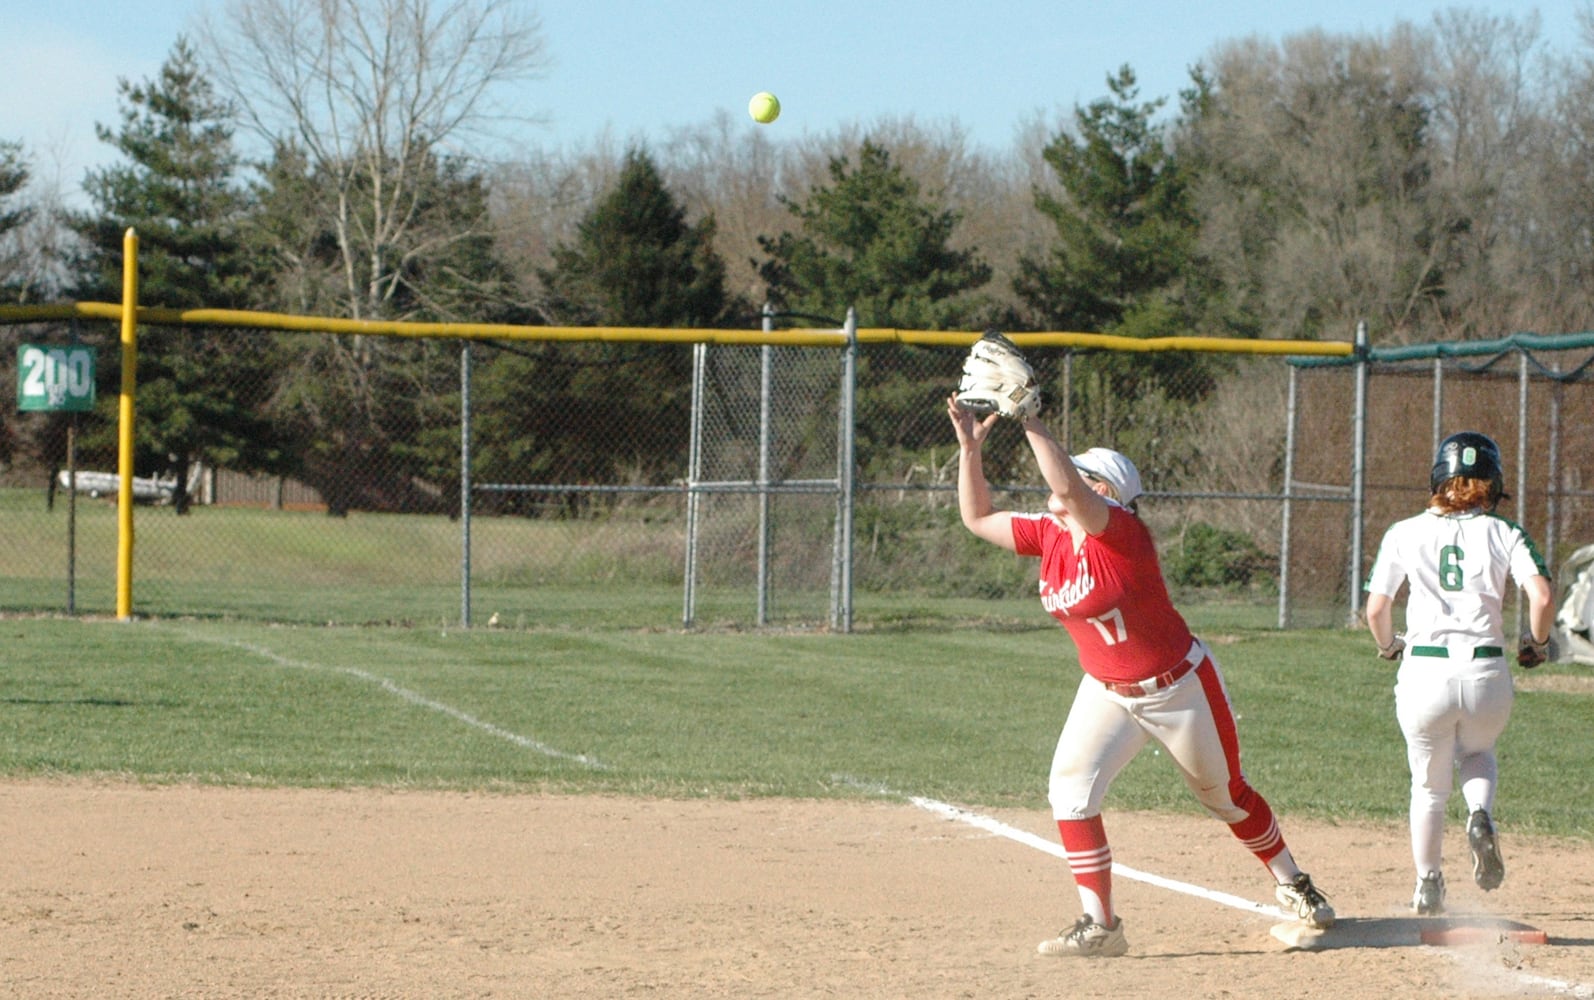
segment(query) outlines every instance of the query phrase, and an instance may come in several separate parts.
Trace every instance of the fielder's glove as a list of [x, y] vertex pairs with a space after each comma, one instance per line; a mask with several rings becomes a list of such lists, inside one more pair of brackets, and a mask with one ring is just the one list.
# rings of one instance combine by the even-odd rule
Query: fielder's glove
[[1526, 669], [1532, 669], [1546, 662], [1549, 657], [1548, 648], [1549, 644], [1548, 640], [1541, 642], [1535, 641], [1530, 631], [1521, 634], [1517, 656], [1518, 665]]
[[997, 413], [1016, 420], [1039, 414], [1041, 406], [1039, 387], [1033, 369], [1016, 346], [1000, 332], [989, 330], [971, 348], [962, 368], [962, 377], [957, 392], [958, 405], [964, 409], [981, 414]]
[[1400, 659], [1406, 646], [1404, 638], [1399, 635], [1395, 635], [1387, 646], [1378, 646], [1378, 655], [1382, 658], [1388, 660], [1396, 660]]

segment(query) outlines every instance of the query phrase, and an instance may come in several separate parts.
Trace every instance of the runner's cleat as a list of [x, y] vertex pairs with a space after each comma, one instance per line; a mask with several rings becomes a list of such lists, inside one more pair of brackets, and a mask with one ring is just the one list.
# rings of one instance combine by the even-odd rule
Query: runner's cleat
[[1467, 835], [1473, 858], [1473, 873], [1476, 884], [1485, 891], [1492, 891], [1502, 884], [1505, 872], [1494, 828], [1487, 812], [1481, 809], [1472, 812], [1467, 828]]
[[1412, 902], [1412, 908], [1418, 916], [1435, 916], [1443, 913], [1445, 909], [1446, 888], [1442, 874], [1438, 872], [1430, 872], [1418, 881]]

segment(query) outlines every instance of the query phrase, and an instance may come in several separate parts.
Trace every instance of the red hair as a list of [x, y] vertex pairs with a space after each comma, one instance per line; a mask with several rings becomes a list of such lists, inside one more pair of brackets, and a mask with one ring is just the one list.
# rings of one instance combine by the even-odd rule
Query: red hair
[[1478, 508], [1493, 510], [1499, 499], [1495, 494], [1491, 482], [1487, 480], [1458, 476], [1444, 480], [1433, 495], [1433, 506], [1445, 513], [1459, 513]]

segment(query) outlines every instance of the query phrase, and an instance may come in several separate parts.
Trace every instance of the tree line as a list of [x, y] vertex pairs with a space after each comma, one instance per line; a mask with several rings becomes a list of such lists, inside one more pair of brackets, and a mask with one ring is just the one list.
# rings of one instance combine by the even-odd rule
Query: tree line
[[[119, 300], [123, 231], [140, 233], [142, 302], [354, 317], [573, 326], [755, 327], [766, 304], [801, 326], [856, 308], [861, 325], [921, 329], [1071, 330], [1124, 335], [1344, 339], [1363, 320], [1381, 344], [1586, 330], [1594, 308], [1594, 18], [1584, 0], [1582, 41], [1568, 53], [1550, 49], [1536, 19], [1458, 9], [1376, 33], [1235, 39], [1213, 47], [1177, 95], [1143, 97], [1129, 65], [1104, 75], [1104, 94], [1057, 122], [1032, 121], [1006, 155], [972, 147], [958, 125], [890, 119], [784, 144], [723, 114], [650, 147], [601, 137], [581, 152], [486, 156], [499, 88], [542, 72], [546, 39], [538, 22], [509, 0], [372, 0], [310, 7], [287, 0], [249, 0], [177, 40], [155, 78], [119, 83], [120, 120], [97, 130], [116, 157], [83, 178], [84, 208], [33, 187], [28, 150], [0, 136], [0, 291], [10, 303]], [[139, 470], [186, 476], [193, 463], [297, 477], [316, 485], [333, 509], [448, 509], [457, 504], [457, 344], [152, 328], [141, 331]], [[609, 479], [678, 467], [690, 361], [680, 349], [577, 344], [485, 352], [475, 393], [502, 418], [481, 440], [478, 461], [528, 475]], [[1126, 433], [1136, 399], [1199, 400], [1222, 373], [1211, 359], [1160, 355], [1087, 358], [1095, 387], [1073, 400], [1103, 434]], [[5, 415], [0, 454], [7, 467], [58, 465], [63, 422]], [[945, 387], [881, 371], [877, 392], [918, 407]], [[89, 455], [112, 455], [114, 388], [80, 441]], [[599, 437], [622, 407], [628, 441]], [[116, 386], [115, 352], [101, 351], [103, 385]]]

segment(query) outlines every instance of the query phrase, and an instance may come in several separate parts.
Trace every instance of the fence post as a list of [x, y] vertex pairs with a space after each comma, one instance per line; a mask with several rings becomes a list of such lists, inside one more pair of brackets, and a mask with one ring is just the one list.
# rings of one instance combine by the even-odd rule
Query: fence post
[[1061, 440], [1066, 451], [1073, 453], [1071, 414], [1072, 410], [1073, 348], [1068, 348], [1064, 350], [1063, 361], [1062, 392], [1061, 408], [1063, 425], [1061, 431]]
[[471, 381], [473, 360], [471, 342], [467, 339], [462, 341], [460, 365], [461, 392], [460, 497], [461, 545], [461, 627], [468, 629], [471, 625], [471, 545], [472, 461], [471, 453], [472, 431]]
[[[1528, 413], [1530, 377], [1528, 352], [1518, 345], [1519, 376], [1516, 495], [1519, 499], [1516, 512], [1518, 522], [1526, 523], [1528, 447]], [[1526, 619], [1526, 608], [1520, 588], [1512, 588], [1517, 632], [1524, 630]]]
[[[758, 536], [757, 543], [756, 624], [761, 627], [769, 624], [769, 591], [772, 527], [770, 513], [771, 501], [770, 484], [772, 445], [772, 424], [773, 346], [767, 342], [760, 347], [760, 392], [758, 478]], [[762, 318], [762, 330], [767, 335], [772, 333], [774, 328], [774, 313], [767, 303]]]
[[[79, 411], [74, 409], [70, 414], [67, 430], [66, 448], [67, 480], [69, 486], [67, 493], [67, 601], [66, 610], [68, 615], [76, 615], [76, 586], [77, 466], [77, 437], [79, 425]], [[70, 322], [71, 343], [76, 346], [80, 339], [80, 329], [78, 317], [73, 317]], [[53, 481], [49, 486], [53, 497], [55, 485]]]
[[131, 620], [134, 537], [133, 501], [135, 406], [137, 343], [138, 272], [137, 268], [138, 236], [130, 226], [124, 233], [123, 289], [120, 333], [122, 369], [120, 383], [118, 437], [119, 441], [118, 530], [116, 600], [116, 617], [122, 621]]
[[1551, 580], [1555, 579], [1554, 571], [1557, 563], [1555, 552], [1558, 536], [1560, 476], [1561, 412], [1563, 385], [1560, 379], [1560, 363], [1558, 358], [1552, 365], [1552, 379], [1548, 386], [1550, 397], [1548, 418], [1549, 422], [1549, 435], [1546, 478], [1546, 503], [1545, 526], [1543, 534], [1545, 541], [1543, 552], [1552, 571]]
[[1365, 321], [1359, 321], [1356, 330], [1355, 400], [1353, 410], [1353, 456], [1351, 498], [1351, 531], [1349, 561], [1348, 627], [1356, 627], [1359, 623], [1361, 570], [1363, 542], [1363, 524], [1365, 492], [1367, 387], [1369, 367], [1367, 356], [1367, 330]]
[[1278, 626], [1281, 630], [1289, 628], [1290, 575], [1289, 571], [1291, 552], [1290, 539], [1292, 519], [1293, 471], [1297, 419], [1298, 369], [1293, 365], [1289, 365], [1286, 413], [1286, 431], [1283, 492], [1281, 522]]
[[844, 325], [846, 343], [843, 349], [838, 428], [838, 447], [837, 466], [838, 492], [831, 623], [833, 629], [844, 634], [852, 632], [853, 616], [853, 574], [854, 548], [853, 544], [855, 456], [857, 320], [855, 309], [849, 306]]
[[686, 522], [685, 561], [683, 587], [683, 628], [691, 628], [695, 619], [695, 587], [697, 576], [697, 554], [699, 503], [698, 483], [701, 477], [703, 421], [704, 417], [707, 344], [700, 342], [693, 345], [693, 378], [691, 396], [688, 467], [686, 481]]
[[1443, 355], [1436, 354], [1433, 363], [1432, 407], [1432, 437], [1430, 454], [1436, 454], [1440, 443], [1444, 437], [1443, 428], [1443, 405], [1444, 395], [1443, 372]]

